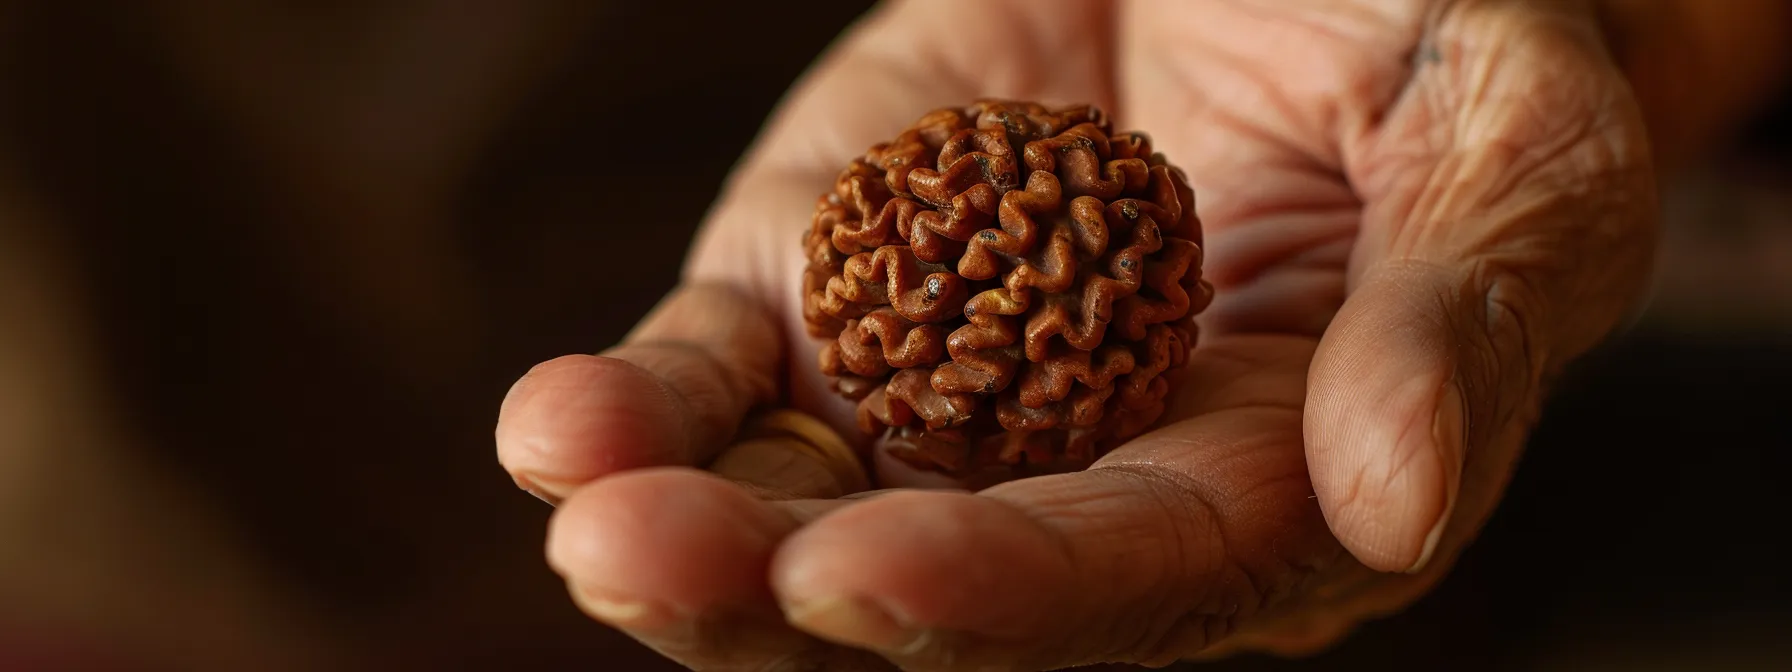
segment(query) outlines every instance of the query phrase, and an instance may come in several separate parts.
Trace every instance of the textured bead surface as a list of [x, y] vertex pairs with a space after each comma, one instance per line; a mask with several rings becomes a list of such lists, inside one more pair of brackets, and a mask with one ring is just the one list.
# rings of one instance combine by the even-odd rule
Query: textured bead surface
[[1211, 302], [1212, 286], [1202, 278], [1202, 234], [1189, 182], [1139, 133], [1114, 133], [1100, 109], [1084, 105], [1049, 107], [1030, 102], [982, 100], [967, 107], [934, 110], [888, 142], [876, 145], [841, 171], [832, 191], [820, 198], [803, 242], [808, 261], [802, 288], [804, 313], [811, 337], [827, 339], [818, 363], [838, 393], [858, 402], [858, 422], [896, 457], [918, 468], [954, 474], [994, 468], [1034, 471], [1076, 470], [1155, 423], [1162, 414], [1171, 375], [1183, 366], [1196, 337], [1192, 319]]

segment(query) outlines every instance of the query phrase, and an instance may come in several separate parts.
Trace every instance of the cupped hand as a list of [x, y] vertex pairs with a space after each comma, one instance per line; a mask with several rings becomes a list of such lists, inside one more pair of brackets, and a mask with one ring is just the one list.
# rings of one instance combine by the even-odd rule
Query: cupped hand
[[[1553, 374], [1620, 324], [1644, 288], [1654, 245], [1654, 181], [1641, 117], [1587, 3], [1466, 0], [1148, 3], [910, 0], [888, 4], [861, 22], [799, 83], [735, 174], [701, 232], [680, 287], [620, 345], [597, 356], [568, 356], [536, 366], [505, 399], [497, 431], [499, 458], [520, 485], [559, 505], [550, 526], [547, 557], [584, 611], [695, 669], [1049, 669], [1099, 662], [1160, 663], [1242, 649], [1298, 654], [1334, 643], [1357, 623], [1408, 604], [1437, 582], [1495, 507]], [[829, 392], [800, 316], [800, 239], [817, 198], [849, 160], [929, 111], [982, 97], [1096, 103], [1123, 129], [1143, 130], [1189, 176], [1205, 231], [1205, 273], [1217, 290], [1178, 390], [1158, 427], [1080, 472], [1016, 480], [982, 490], [890, 487], [937, 484], [882, 464], [883, 490], [864, 493], [817, 453], [765, 450], [705, 472], [753, 408], [781, 404], [824, 418], [855, 441], [850, 404]]]

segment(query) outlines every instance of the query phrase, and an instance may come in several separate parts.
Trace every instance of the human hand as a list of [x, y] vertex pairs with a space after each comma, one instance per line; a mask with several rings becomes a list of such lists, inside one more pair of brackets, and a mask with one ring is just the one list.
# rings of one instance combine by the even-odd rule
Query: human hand
[[[519, 483], [557, 503], [547, 554], [584, 610], [695, 669], [875, 668], [882, 658], [909, 669], [1044, 669], [1111, 660], [1155, 664], [1246, 648], [1298, 654], [1335, 641], [1361, 620], [1405, 606], [1437, 582], [1495, 507], [1553, 374], [1616, 327], [1643, 289], [1654, 247], [1654, 182], [1641, 116], [1587, 3], [1484, 0], [1373, 2], [1036, 3], [911, 0], [887, 6], [854, 30], [796, 89], [736, 174], [702, 231], [681, 286], [623, 344], [599, 357], [569, 356], [537, 366], [506, 398], [497, 430], [499, 458]], [[1009, 482], [976, 492], [906, 490], [859, 497], [821, 457], [772, 453], [702, 473], [755, 405], [784, 404], [826, 419], [851, 436], [850, 404], [833, 396], [814, 364], [818, 343], [805, 336], [797, 291], [803, 260], [795, 239], [840, 166], [928, 110], [988, 96], [1096, 104], [1112, 112], [1117, 129], [1142, 129], [1190, 178], [1206, 233], [1206, 275], [1217, 288], [1178, 391], [1158, 429], [1114, 451], [1086, 471]], [[878, 485], [931, 485], [912, 473]]]

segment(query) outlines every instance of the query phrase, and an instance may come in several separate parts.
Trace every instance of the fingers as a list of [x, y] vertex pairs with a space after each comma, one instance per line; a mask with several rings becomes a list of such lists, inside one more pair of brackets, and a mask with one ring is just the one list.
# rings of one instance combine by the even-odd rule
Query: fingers
[[1298, 465], [1299, 442], [1289, 411], [1267, 410], [1217, 418], [1259, 438], [1179, 464], [1116, 466], [1013, 482], [980, 495], [937, 492], [896, 493], [845, 508], [808, 526], [786, 541], [773, 564], [773, 583], [792, 623], [827, 640], [881, 652], [906, 669], [1055, 669], [1060, 666], [1115, 661], [1166, 664], [1223, 638], [1239, 620], [1264, 607], [1276, 593], [1284, 593], [1332, 548], [1298, 471], [1253, 484], [1240, 481], [1210, 487], [1191, 477], [1190, 467], [1238, 464], [1224, 470], [1241, 477], [1245, 465], [1264, 466], [1255, 452], [1280, 452], [1271, 466]]
[[1366, 205], [1361, 240], [1352, 262], [1352, 293], [1330, 326], [1315, 357], [1306, 413], [1309, 464], [1318, 498], [1339, 540], [1367, 565], [1385, 571], [1418, 571], [1436, 562], [1435, 552], [1460, 545], [1439, 541], [1470, 534], [1492, 508], [1551, 376], [1613, 329], [1640, 297], [1653, 253], [1655, 196], [1640, 118], [1619, 75], [1601, 53], [1590, 17], [1583, 12], [1519, 3], [1463, 2], [1432, 27], [1429, 41], [1438, 58], [1421, 68], [1378, 132], [1352, 151]]
[[872, 655], [831, 646], [789, 626], [773, 600], [766, 581], [766, 567], [783, 538], [803, 524], [850, 503], [837, 497], [866, 493], [867, 479], [859, 460], [842, 438], [816, 418], [792, 411], [775, 411], [754, 417], [711, 466], [711, 473], [675, 468], [641, 469], [609, 477], [580, 489], [554, 514], [548, 544], [549, 564], [566, 579], [573, 599], [591, 617], [620, 629], [670, 657], [698, 670], [818, 669], [883, 670], [889, 667]]
[[615, 476], [578, 491], [554, 513], [546, 551], [552, 568], [563, 577], [576, 604], [591, 617], [619, 629], [670, 658], [698, 670], [834, 669], [845, 670], [887, 670], [870, 655], [838, 649], [787, 626], [768, 590], [765, 575], [773, 551], [782, 538], [825, 507], [784, 507], [763, 502], [721, 478], [687, 469], [648, 469]]
[[549, 532], [546, 554], [552, 567], [570, 581], [589, 609], [621, 626], [652, 629], [674, 619], [726, 607], [751, 607], [764, 597], [763, 567], [740, 561], [766, 557], [779, 540], [797, 525], [797, 521], [756, 500], [725, 481], [699, 472], [679, 469], [650, 469], [619, 476], [580, 491], [556, 511]]
[[501, 406], [496, 435], [499, 460], [520, 486], [554, 502], [564, 498], [580, 485], [618, 471], [653, 466], [691, 465], [705, 463], [732, 436], [749, 407], [774, 399], [774, 378], [781, 354], [780, 334], [769, 314], [752, 299], [719, 285], [688, 285], [674, 291], [623, 343], [600, 356], [566, 356], [538, 365], [514, 385]]
[[1301, 579], [1340, 554], [1312, 498], [1303, 463], [1298, 405], [1310, 342], [1282, 338], [1239, 350], [1216, 338], [1206, 361], [1190, 363], [1205, 382], [1194, 384], [1194, 400], [1249, 400], [1163, 429], [1110, 455], [1090, 471], [1013, 481], [978, 494], [939, 492], [894, 493], [843, 508], [798, 530], [785, 541], [771, 565], [772, 584], [792, 623], [824, 639], [881, 652], [906, 669], [1043, 669], [1115, 661], [1167, 664], [1225, 637], [1237, 624], [1292, 591]]

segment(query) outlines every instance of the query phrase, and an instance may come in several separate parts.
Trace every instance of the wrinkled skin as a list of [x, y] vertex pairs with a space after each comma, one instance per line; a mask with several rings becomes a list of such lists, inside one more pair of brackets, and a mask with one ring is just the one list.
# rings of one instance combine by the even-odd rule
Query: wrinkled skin
[[[1157, 664], [1248, 649], [1300, 655], [1334, 643], [1361, 621], [1404, 607], [1437, 583], [1495, 508], [1554, 373], [1620, 326], [1646, 285], [1654, 240], [1655, 180], [1640, 110], [1586, 3], [1479, 0], [1128, 3], [907, 1], [885, 6], [852, 31], [795, 89], [735, 176], [702, 232], [682, 286], [621, 345], [599, 356], [562, 357], [531, 370], [505, 400], [497, 432], [500, 460], [521, 485], [556, 503], [546, 555], [584, 610], [695, 669], [1046, 669], [1111, 660]], [[933, 108], [987, 95], [1102, 104], [1120, 128], [1143, 130], [1190, 176], [1207, 233], [1206, 269], [1218, 292], [1179, 392], [1161, 426], [1079, 473], [1009, 482], [981, 492], [910, 488], [845, 497], [820, 468], [793, 454], [736, 474], [701, 472], [753, 404], [788, 403], [850, 430], [850, 405], [828, 394], [798, 312], [799, 237], [816, 197], [850, 158]], [[941, 484], [885, 468], [883, 487]]]

